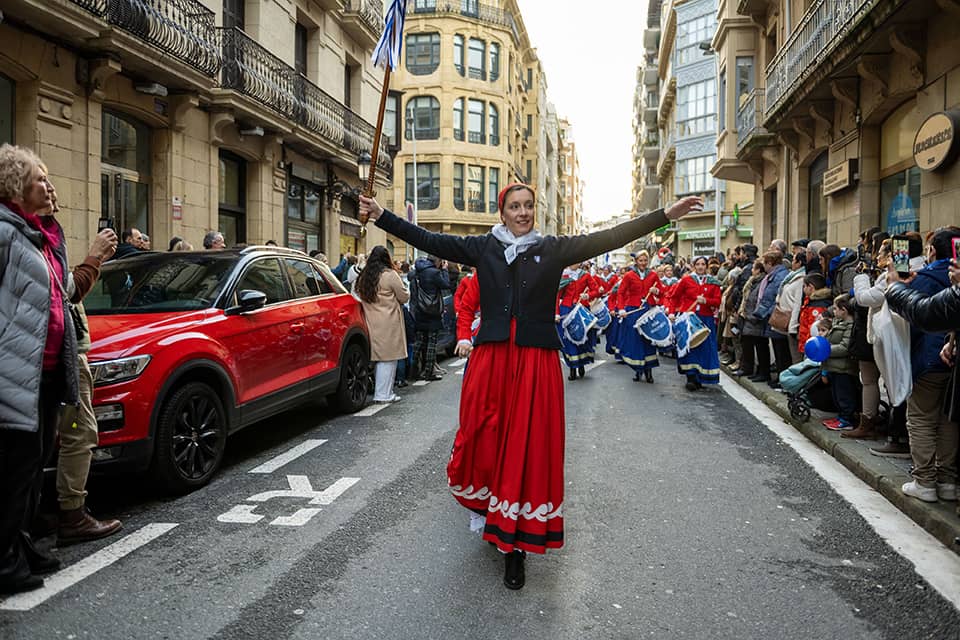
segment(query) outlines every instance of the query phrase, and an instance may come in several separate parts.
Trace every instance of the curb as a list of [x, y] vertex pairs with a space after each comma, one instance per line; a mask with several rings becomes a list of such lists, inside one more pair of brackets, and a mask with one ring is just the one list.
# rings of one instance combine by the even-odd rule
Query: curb
[[903, 494], [900, 486], [912, 479], [907, 473], [893, 464], [887, 459], [870, 454], [866, 445], [861, 441], [841, 438], [840, 433], [825, 429], [820, 424], [820, 412], [813, 410], [811, 417], [806, 423], [792, 417], [788, 408], [785, 394], [770, 389], [764, 384], [755, 383], [743, 378], [732, 376], [728, 367], [722, 366], [729, 378], [748, 391], [825, 452], [829, 454], [867, 484], [884, 496], [887, 500], [952, 551], [960, 555], [960, 521], [953, 502], [927, 503]]

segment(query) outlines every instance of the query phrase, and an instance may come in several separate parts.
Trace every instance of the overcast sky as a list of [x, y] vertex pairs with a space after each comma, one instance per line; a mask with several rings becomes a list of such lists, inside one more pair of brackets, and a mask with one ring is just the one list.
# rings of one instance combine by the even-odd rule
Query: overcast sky
[[584, 194], [584, 212], [588, 220], [601, 220], [631, 209], [632, 165], [632, 108], [636, 69], [642, 58], [642, 35], [646, 24], [647, 0], [518, 0], [531, 43], [537, 50], [547, 76], [549, 100], [555, 104], [559, 116], [570, 119], [579, 156], [582, 178], [586, 183]]

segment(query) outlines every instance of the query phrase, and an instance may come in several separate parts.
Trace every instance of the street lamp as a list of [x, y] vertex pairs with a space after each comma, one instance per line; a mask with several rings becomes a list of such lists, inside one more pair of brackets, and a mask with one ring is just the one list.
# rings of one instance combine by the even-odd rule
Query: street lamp
[[360, 153], [357, 160], [358, 170], [358, 175], [361, 187], [367, 183], [371, 166], [371, 154], [365, 151]]
[[[413, 196], [413, 217], [412, 224], [418, 225], [418, 205], [419, 185], [418, 180], [416, 140], [417, 142], [415, 119], [412, 109], [406, 118], [406, 124], [411, 134], [412, 146], [412, 164], [414, 193]], [[413, 260], [416, 261], [418, 257], [418, 251], [415, 246], [413, 249]]]

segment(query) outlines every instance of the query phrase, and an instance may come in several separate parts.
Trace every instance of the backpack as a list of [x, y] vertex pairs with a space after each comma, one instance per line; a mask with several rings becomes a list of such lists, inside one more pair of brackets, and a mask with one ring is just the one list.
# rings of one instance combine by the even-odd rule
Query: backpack
[[443, 299], [440, 290], [436, 289], [431, 293], [427, 292], [422, 285], [419, 273], [417, 276], [417, 286], [415, 292], [415, 315], [421, 317], [428, 317], [441, 318], [443, 311]]

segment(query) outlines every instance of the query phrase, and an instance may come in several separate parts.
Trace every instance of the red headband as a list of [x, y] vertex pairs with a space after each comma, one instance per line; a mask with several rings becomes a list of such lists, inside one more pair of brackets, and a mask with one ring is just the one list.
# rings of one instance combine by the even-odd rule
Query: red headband
[[513, 190], [519, 188], [523, 188], [529, 190], [531, 194], [535, 194], [533, 188], [524, 183], [517, 182], [506, 185], [499, 193], [498, 198], [498, 207], [501, 212], [504, 206], [504, 201], [507, 194]]

